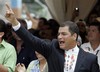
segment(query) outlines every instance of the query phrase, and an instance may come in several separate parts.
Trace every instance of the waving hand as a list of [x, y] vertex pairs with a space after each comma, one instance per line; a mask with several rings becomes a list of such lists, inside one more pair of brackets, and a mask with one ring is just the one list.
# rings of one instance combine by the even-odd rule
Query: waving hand
[[7, 7], [5, 16], [8, 21], [11, 22], [12, 26], [16, 26], [18, 23], [18, 22], [15, 16], [13, 11], [7, 3], [6, 5], [6, 9]]

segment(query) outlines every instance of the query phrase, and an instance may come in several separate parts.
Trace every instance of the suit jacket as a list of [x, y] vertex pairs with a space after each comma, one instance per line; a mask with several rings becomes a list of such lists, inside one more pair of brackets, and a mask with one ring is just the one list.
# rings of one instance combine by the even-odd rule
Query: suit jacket
[[35, 56], [35, 52], [30, 45], [26, 42], [21, 45], [21, 49], [19, 53], [17, 51], [16, 44], [17, 46], [16, 40], [12, 37], [11, 41], [10, 39], [10, 44], [11, 44], [15, 47], [17, 54], [17, 60], [16, 64], [21, 63], [23, 63], [25, 66], [27, 68], [30, 62], [33, 60], [37, 59], [36, 54]]
[[[65, 62], [64, 55], [64, 50], [61, 50], [59, 47], [58, 43], [56, 39], [49, 43], [47, 43], [43, 40], [39, 38], [38, 38], [31, 34], [26, 30], [22, 27], [21, 26], [19, 30], [17, 30], [17, 34], [26, 42], [30, 44], [32, 47], [33, 45], [33, 49], [37, 51], [43, 55], [45, 55], [43, 56], [47, 59], [48, 67], [49, 72], [64, 72], [64, 60]], [[83, 50], [79, 48], [79, 52], [76, 64], [75, 70], [72, 72], [99, 72], [99, 67], [97, 61], [97, 57], [94, 55], [84, 51]]]

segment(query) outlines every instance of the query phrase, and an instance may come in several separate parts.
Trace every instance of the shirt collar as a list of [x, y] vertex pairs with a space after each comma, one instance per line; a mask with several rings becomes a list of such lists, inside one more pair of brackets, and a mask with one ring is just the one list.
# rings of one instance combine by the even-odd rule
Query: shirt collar
[[[89, 41], [89, 46], [87, 46], [89, 49], [90, 52], [92, 50], [93, 51], [92, 47], [91, 46], [90, 42]], [[94, 50], [96, 51], [100, 50], [100, 43], [99, 46]]]
[[100, 50], [100, 43], [99, 45], [96, 49], [96, 51]]
[[0, 44], [0, 48], [5, 48], [5, 43], [6, 43], [4, 39], [3, 39], [1, 43]]
[[73, 48], [68, 50], [69, 51], [65, 50], [65, 53], [69, 53], [72, 52], [76, 53], [80, 50], [79, 49], [77, 45]]

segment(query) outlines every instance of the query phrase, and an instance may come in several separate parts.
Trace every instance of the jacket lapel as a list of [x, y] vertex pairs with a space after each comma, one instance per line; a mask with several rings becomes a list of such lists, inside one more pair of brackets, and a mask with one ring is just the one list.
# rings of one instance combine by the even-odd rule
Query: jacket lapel
[[76, 64], [74, 72], [80, 72], [78, 71], [84, 60], [84, 55], [85, 55], [84, 51], [80, 48], [79, 47], [79, 52]]

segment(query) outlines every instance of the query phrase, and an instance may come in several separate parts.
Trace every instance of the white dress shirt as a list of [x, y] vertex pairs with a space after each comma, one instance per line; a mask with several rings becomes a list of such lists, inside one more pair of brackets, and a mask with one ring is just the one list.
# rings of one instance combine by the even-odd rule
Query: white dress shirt
[[64, 72], [74, 72], [75, 68], [78, 55], [79, 51], [79, 49], [76, 44], [75, 48], [71, 49], [67, 51], [65, 51], [65, 59]]
[[81, 48], [85, 51], [86, 51], [95, 55], [97, 55], [98, 59], [98, 62], [100, 68], [100, 43], [99, 45], [94, 51], [93, 48], [91, 46], [90, 42], [88, 42], [83, 44], [82, 43]]
[[20, 28], [21, 24], [19, 22], [18, 25], [14, 26], [13, 27], [14, 31], [16, 31]]

